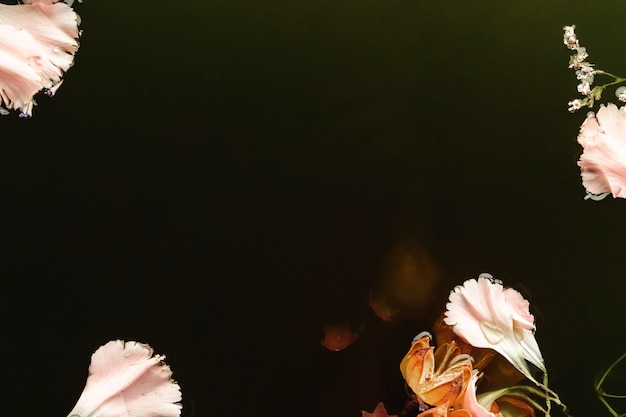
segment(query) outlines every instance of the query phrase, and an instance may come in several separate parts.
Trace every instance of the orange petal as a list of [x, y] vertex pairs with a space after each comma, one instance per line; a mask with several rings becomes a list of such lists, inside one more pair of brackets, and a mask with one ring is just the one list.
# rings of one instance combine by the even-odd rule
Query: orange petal
[[472, 373], [471, 360], [468, 358], [449, 368], [439, 375], [421, 385], [416, 393], [422, 400], [431, 405], [438, 405], [446, 403], [457, 405], [462, 403], [464, 393], [470, 380]]
[[458, 356], [461, 352], [458, 346], [455, 342], [456, 341], [452, 341], [441, 345], [436, 349], [435, 353], [436, 373], [442, 373], [448, 366], [451, 360]]
[[468, 410], [464, 409], [458, 409], [453, 411], [448, 414], [449, 417], [472, 417], [471, 413]]
[[435, 362], [434, 357], [434, 349], [430, 344], [430, 336], [425, 336], [412, 344], [410, 349], [401, 362], [400, 369], [403, 376], [410, 388], [416, 393], [420, 390], [420, 386], [433, 375]]

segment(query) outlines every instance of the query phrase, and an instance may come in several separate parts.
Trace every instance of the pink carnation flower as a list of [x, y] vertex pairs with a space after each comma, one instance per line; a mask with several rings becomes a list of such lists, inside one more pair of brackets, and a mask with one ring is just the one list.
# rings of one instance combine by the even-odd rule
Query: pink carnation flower
[[626, 198], [626, 106], [619, 108], [610, 102], [606, 107], [602, 105], [597, 114], [590, 113], [581, 126], [578, 141], [585, 148], [578, 163], [581, 169], [582, 182], [587, 192], [587, 198], [599, 200], [611, 194], [615, 197]]
[[511, 288], [505, 289], [500, 282], [496, 280], [489, 274], [481, 274], [478, 279], [467, 280], [462, 286], [457, 286], [450, 294], [444, 321], [447, 325], [452, 326], [453, 332], [475, 347], [492, 349], [499, 353], [529, 379], [538, 385], [542, 385], [534, 379], [526, 361], [530, 362], [538, 368], [545, 374], [546, 370], [540, 350], [534, 336], [534, 318], [529, 311], [529, 304], [520, 293]]
[[168, 365], [163, 362], [165, 356], [153, 355], [153, 350], [146, 344], [116, 340], [101, 346], [92, 356], [86, 386], [78, 401], [67, 417], [176, 417], [180, 416], [182, 406], [177, 402], [181, 400], [180, 386], [171, 379], [172, 373]]
[[[451, 327], [454, 333], [474, 347], [491, 349], [497, 352], [508, 361], [529, 380], [539, 388], [523, 385], [512, 386], [476, 396], [475, 391], [478, 374], [474, 373], [470, 379], [465, 395], [463, 407], [469, 410], [473, 417], [494, 417], [494, 400], [502, 401], [517, 410], [515, 415], [524, 416], [535, 416], [530, 404], [545, 412], [546, 417], [549, 417], [552, 401], [566, 410], [566, 406], [560, 400], [557, 394], [548, 388], [548, 376], [541, 352], [534, 336], [535, 325], [533, 316], [529, 311], [529, 302], [517, 291], [511, 288], [504, 288], [501, 282], [486, 273], [480, 275], [478, 279], [471, 279], [456, 287], [450, 294], [444, 319], [445, 324]], [[536, 380], [528, 364], [531, 363], [544, 373], [542, 381]], [[545, 409], [529, 399], [528, 394], [543, 397], [546, 401]]]
[[11, 5], [0, 4], [0, 112], [6, 113], [2, 106], [11, 109], [20, 109], [22, 118], [32, 116], [32, 109], [35, 103], [33, 97], [39, 90], [46, 90], [52, 96], [62, 81], [62, 75], [73, 65], [74, 56], [78, 48], [78, 17], [69, 5], [55, 0], [24, 0], [25, 4]]

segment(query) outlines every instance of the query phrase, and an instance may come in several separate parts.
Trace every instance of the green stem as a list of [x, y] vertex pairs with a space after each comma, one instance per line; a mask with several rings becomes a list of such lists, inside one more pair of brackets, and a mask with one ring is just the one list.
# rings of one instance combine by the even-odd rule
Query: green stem
[[608, 403], [603, 397], [599, 396], [600, 401], [604, 404], [608, 411], [615, 417], [623, 417], [615, 411]]
[[[603, 374], [596, 384], [595, 389], [599, 399], [604, 405], [611, 414], [615, 417], [623, 417], [623, 415], [618, 414], [611, 406], [605, 398], [626, 398], [626, 396], [609, 394], [604, 392], [602, 385], [605, 380], [610, 373], [616, 365], [626, 358], [626, 352], [615, 361], [609, 367]], [[626, 81], [626, 79], [622, 80]]]
[[606, 370], [597, 383], [595, 387], [597, 392], [600, 392], [602, 384], [606, 378], [610, 373], [615, 366], [624, 359], [626, 358], [626, 353], [624, 353], [624, 354], [611, 364], [607, 370]]
[[610, 394], [603, 392], [602, 393], [598, 393], [598, 395], [599, 395], [606, 398], [622, 399], [626, 399], [626, 395], [618, 395]]
[[626, 78], [620, 77], [608, 72], [601, 70], [597, 70], [596, 73], [599, 74], [606, 75], [614, 79], [615, 80], [619, 80], [616, 82], [621, 82], [626, 81]]
[[614, 85], [619, 84], [626, 82], [626, 78], [622, 77], [619, 77], [613, 74], [600, 70], [598, 70], [597, 73], [598, 74], [606, 75], [612, 78], [613, 78], [614, 81], [602, 85], [599, 87], [603, 90], [602, 91], [607, 87]]

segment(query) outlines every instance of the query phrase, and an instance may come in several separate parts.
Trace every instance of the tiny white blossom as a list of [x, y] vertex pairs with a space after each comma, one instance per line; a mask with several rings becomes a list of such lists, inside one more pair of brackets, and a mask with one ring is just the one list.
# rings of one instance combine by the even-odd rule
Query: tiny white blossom
[[[574, 55], [570, 55], [568, 67], [575, 71], [575, 75], [579, 83], [576, 90], [585, 97], [568, 102], [570, 112], [574, 112], [584, 106], [593, 107], [596, 102], [600, 100], [603, 92], [607, 87], [617, 84], [622, 84], [626, 82], [626, 78], [617, 76], [608, 72], [595, 68], [595, 64], [588, 62], [589, 55], [586, 48], [581, 46], [575, 32], [575, 25], [564, 26], [564, 44], [570, 49], [575, 51]], [[614, 92], [619, 100], [626, 102], [626, 86], [624, 84]], [[600, 78], [607, 77], [613, 80], [600, 85], [593, 86], [597, 74]]]
[[584, 61], [589, 56], [587, 52], [585, 47], [579, 47], [575, 50], [577, 50], [577, 55], [579, 60]]
[[584, 61], [585, 60], [579, 58], [581, 57], [577, 54], [573, 54], [575, 55], [571, 55], [570, 58], [568, 68], [578, 69]]
[[573, 112], [574, 112], [582, 107], [582, 101], [579, 99], [575, 99], [575, 100], [568, 102], [568, 107], [569, 105], [568, 111]]
[[582, 94], [583, 95], [587, 95], [591, 93], [590, 83], [585, 81], [580, 84], [577, 87], [578, 92]]
[[615, 94], [620, 101], [626, 102], [626, 86], [622, 86], [618, 88], [617, 88], [615, 92]]
[[562, 29], [564, 29], [564, 43], [568, 48], [572, 50], [576, 50], [579, 46], [579, 42], [574, 31], [575, 27], [574, 25], [570, 26], [566, 26]]
[[575, 72], [578, 79], [592, 82], [593, 80], [594, 75], [596, 75], [596, 71], [593, 68], [592, 64], [591, 64], [587, 62], [583, 62], [579, 67], [579, 69]]
[[584, 47], [578, 47], [577, 49], [576, 47], [577, 53], [575, 54], [570, 56], [570, 59], [568, 67], [571, 68], [577, 69], [586, 64], [587, 65], [592, 65], [584, 61], [589, 56]]

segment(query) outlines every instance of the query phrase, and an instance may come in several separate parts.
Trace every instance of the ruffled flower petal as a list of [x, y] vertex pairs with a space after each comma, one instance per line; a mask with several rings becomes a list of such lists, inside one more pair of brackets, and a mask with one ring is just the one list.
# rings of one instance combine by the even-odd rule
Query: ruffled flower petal
[[10, 109], [20, 109], [23, 116], [30, 116], [34, 102], [33, 97], [39, 90], [52, 89], [60, 83], [63, 75], [73, 64], [74, 56], [78, 48], [78, 17], [68, 4], [51, 0], [31, 0], [17, 5], [8, 5], [0, 4], [0, 104]]
[[512, 289], [505, 290], [500, 282], [495, 280], [488, 274], [482, 274], [478, 279], [467, 280], [462, 286], [458, 286], [451, 292], [444, 321], [459, 336], [475, 347], [493, 349], [503, 356], [530, 380], [540, 385], [534, 378], [526, 362], [530, 362], [538, 368], [545, 374], [546, 370], [542, 356], [534, 336], [534, 319], [528, 310], [528, 304], [518, 292]]
[[176, 382], [171, 379], [172, 371], [164, 362], [165, 356], [153, 355], [153, 350], [146, 344], [116, 340], [101, 346], [92, 356], [86, 386], [78, 401], [67, 417], [179, 417], [182, 407], [178, 402], [182, 398], [180, 388]]
[[587, 197], [596, 200], [601, 199], [610, 193], [615, 197], [626, 198], [626, 106], [619, 108], [610, 102], [607, 106], [602, 105], [597, 114], [590, 113], [581, 126], [578, 141], [585, 148], [578, 163], [581, 169], [582, 182], [588, 193]]

